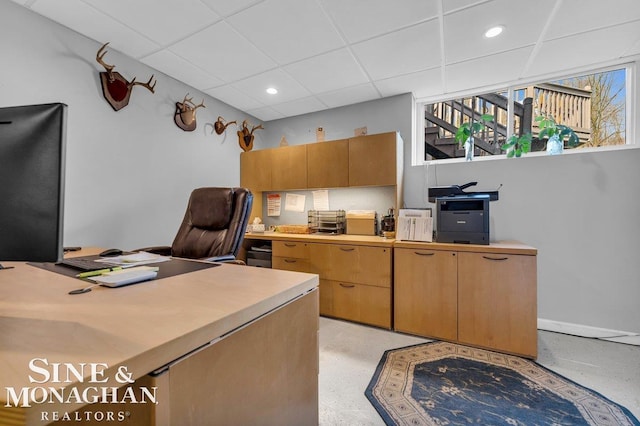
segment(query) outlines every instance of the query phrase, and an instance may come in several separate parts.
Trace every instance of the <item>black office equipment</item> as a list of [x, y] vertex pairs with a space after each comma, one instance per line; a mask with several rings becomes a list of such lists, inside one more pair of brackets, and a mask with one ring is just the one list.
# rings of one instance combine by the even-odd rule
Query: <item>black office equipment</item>
[[442, 197], [436, 199], [437, 207], [437, 225], [436, 240], [440, 242], [474, 244], [478, 244], [489, 245], [489, 207], [490, 195], [460, 195], [453, 197]]
[[63, 225], [66, 123], [66, 105], [59, 103], [52, 104], [21, 106], [0, 108], [0, 260], [15, 261], [55, 262], [61, 259], [63, 254]]
[[469, 187], [477, 185], [477, 182], [470, 182], [462, 185], [454, 185], [434, 187], [430, 187], [428, 190], [428, 198], [429, 202], [436, 202], [436, 199], [442, 197], [453, 197], [473, 195], [484, 195], [488, 196], [490, 201], [495, 201], [499, 198], [497, 190], [493, 191], [488, 191], [466, 192], [464, 190]]

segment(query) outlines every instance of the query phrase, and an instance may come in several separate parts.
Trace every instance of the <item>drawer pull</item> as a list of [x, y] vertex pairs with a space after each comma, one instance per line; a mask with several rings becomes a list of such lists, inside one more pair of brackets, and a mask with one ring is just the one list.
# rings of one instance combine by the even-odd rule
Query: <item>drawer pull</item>
[[340, 283], [339, 285], [344, 288], [353, 288], [356, 286], [352, 284], [351, 285], [343, 284], [345, 283]]
[[341, 252], [342, 251], [349, 252], [356, 250], [354, 248], [350, 248], [340, 247]]
[[420, 252], [417, 251], [413, 252], [417, 255], [422, 256], [432, 256], [436, 254], [433, 252], [428, 253], [424, 252]]
[[289, 263], [294, 263], [298, 262], [296, 260], [288, 259], [284, 259], [284, 262]]
[[298, 245], [294, 243], [285, 243], [283, 244], [287, 247], [295, 247]]
[[484, 256], [483, 254], [483, 258], [489, 260], [498, 261], [502, 261], [510, 259], [507, 257], [494, 257]]

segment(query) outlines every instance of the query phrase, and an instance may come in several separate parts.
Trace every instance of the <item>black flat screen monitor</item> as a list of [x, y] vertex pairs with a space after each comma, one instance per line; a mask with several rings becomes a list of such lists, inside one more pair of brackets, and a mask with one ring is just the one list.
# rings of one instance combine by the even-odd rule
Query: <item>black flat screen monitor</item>
[[0, 108], [0, 261], [18, 261], [55, 262], [61, 260], [63, 252], [63, 226], [66, 126], [67, 105], [59, 103], [21, 106]]

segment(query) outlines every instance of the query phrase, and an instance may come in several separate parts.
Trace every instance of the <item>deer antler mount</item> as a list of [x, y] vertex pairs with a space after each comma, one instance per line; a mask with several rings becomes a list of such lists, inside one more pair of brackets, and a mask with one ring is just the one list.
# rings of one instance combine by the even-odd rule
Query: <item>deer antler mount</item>
[[130, 82], [126, 79], [118, 72], [114, 71], [115, 65], [110, 65], [104, 62], [104, 57], [107, 53], [105, 49], [109, 43], [107, 42], [99, 49], [96, 55], [97, 62], [104, 67], [105, 71], [100, 73], [100, 77], [104, 96], [107, 101], [116, 112], [128, 105], [131, 93], [134, 86], [138, 85], [144, 87], [153, 93], [156, 83], [153, 74], [147, 83], [136, 82], [135, 76]]
[[237, 131], [240, 146], [245, 152], [250, 151], [253, 147], [254, 136], [253, 133], [256, 130], [261, 129], [265, 129], [260, 125], [251, 127], [251, 130], [249, 130], [249, 125], [247, 121], [248, 120], [244, 120], [242, 124], [242, 128]]
[[201, 104], [195, 105], [192, 101], [193, 98], [188, 98], [188, 93], [182, 102], [176, 102], [176, 109], [174, 115], [174, 120], [177, 126], [186, 131], [193, 131], [196, 127], [196, 110], [201, 107], [206, 108], [204, 104], [204, 99]]
[[216, 122], [213, 124], [215, 132], [219, 135], [220, 135], [225, 132], [226, 128], [231, 124], [236, 124], [236, 120], [225, 123], [223, 117], [219, 116]]

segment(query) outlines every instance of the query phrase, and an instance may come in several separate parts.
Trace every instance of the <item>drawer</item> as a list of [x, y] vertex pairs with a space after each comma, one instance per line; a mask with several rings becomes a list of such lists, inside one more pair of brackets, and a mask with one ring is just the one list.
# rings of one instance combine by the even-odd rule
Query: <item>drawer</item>
[[309, 243], [282, 241], [273, 241], [272, 246], [272, 250], [273, 256], [301, 259], [309, 259]]
[[293, 258], [289, 257], [285, 257], [273, 256], [272, 259], [272, 268], [275, 269], [286, 270], [300, 272], [306, 272], [311, 273], [312, 271], [309, 262], [305, 259]]
[[392, 277], [392, 259], [391, 248], [383, 247], [362, 246], [338, 244], [312, 244], [310, 251], [310, 263], [320, 271], [320, 277], [331, 280], [385, 287], [390, 288]]
[[391, 289], [389, 288], [320, 279], [320, 313], [323, 315], [391, 329]]

